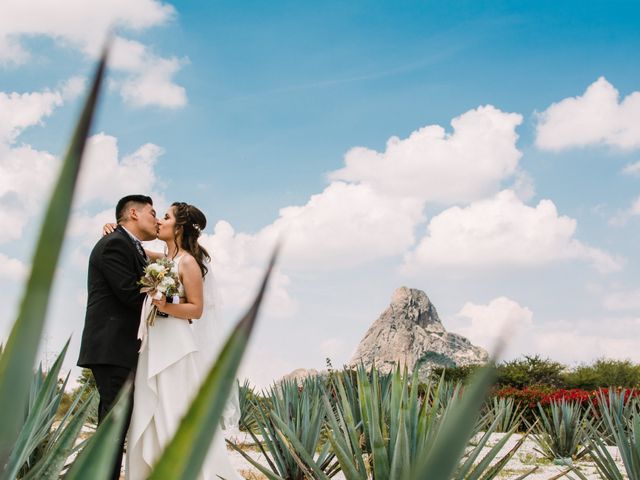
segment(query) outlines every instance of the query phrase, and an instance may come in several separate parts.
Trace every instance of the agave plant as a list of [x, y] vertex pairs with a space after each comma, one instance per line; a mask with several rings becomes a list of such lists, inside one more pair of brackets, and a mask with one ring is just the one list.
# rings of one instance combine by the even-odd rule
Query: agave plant
[[[73, 193], [104, 76], [107, 54], [105, 49], [97, 68], [91, 88], [78, 122], [47, 208], [32, 261], [32, 266], [16, 321], [0, 354], [0, 421], [0, 480], [14, 480], [13, 472], [18, 460], [9, 461], [20, 438], [36, 438], [41, 426], [26, 425], [23, 416], [15, 414], [27, 408], [33, 368], [44, 325], [48, 302], [73, 198]], [[211, 368], [173, 438], [166, 447], [151, 475], [151, 479], [195, 479], [201, 468], [230, 391], [235, 383], [235, 375], [252, 331], [277, 254], [277, 248], [272, 256], [254, 302], [229, 336], [215, 363]], [[78, 455], [65, 476], [66, 480], [88, 479], [101, 480], [110, 477], [110, 468], [116, 453], [116, 440], [124, 427], [129, 386], [124, 388], [112, 410]], [[60, 431], [58, 441], [25, 477], [29, 479], [58, 478], [65, 465], [68, 454], [74, 443], [90, 402], [85, 402], [64, 430]]]
[[518, 430], [522, 421], [524, 409], [511, 398], [501, 397], [492, 397], [487, 406], [485, 415], [483, 418], [484, 425], [489, 425], [496, 422], [495, 432], [507, 432], [513, 430]]
[[450, 389], [451, 384], [441, 379], [437, 385], [429, 384], [425, 392], [419, 395], [417, 370], [410, 376], [398, 366], [391, 376], [387, 394], [384, 395], [375, 368], [369, 374], [361, 366], [358, 370], [358, 408], [361, 421], [356, 423], [352, 407], [342, 381], [336, 384], [340, 400], [335, 408], [326, 396], [325, 403], [330, 425], [329, 440], [347, 480], [374, 478], [379, 479], [431, 478], [438, 479], [487, 479], [495, 477], [515, 452], [519, 445], [494, 465], [490, 465], [513, 432], [507, 434], [481, 458], [481, 453], [496, 425], [490, 426], [475, 447], [467, 448], [476, 425], [475, 421], [490, 381], [491, 368], [480, 371], [473, 384], [462, 394], [460, 385]]
[[61, 367], [68, 347], [68, 341], [49, 371], [45, 374], [40, 365], [35, 373], [31, 387], [23, 424], [6, 466], [4, 474], [7, 478], [47, 478], [46, 471], [52, 457], [61, 456], [62, 463], [74, 450], [74, 446], [94, 399], [90, 397], [79, 407], [80, 402], [83, 397], [83, 391], [78, 392], [66, 412], [57, 424], [56, 428], [52, 428], [63, 397], [68, 378], [59, 386], [58, 379]]
[[624, 390], [607, 389], [609, 390], [599, 390], [598, 393], [591, 403], [589, 410], [590, 425], [596, 427], [600, 438], [609, 445], [615, 445], [615, 438], [603, 416], [603, 410], [606, 410], [611, 418], [618, 418], [622, 424], [630, 428], [632, 418], [635, 413], [640, 411], [640, 404], [637, 397]]
[[[623, 463], [627, 479], [640, 479], [640, 412], [637, 400], [623, 397], [619, 392], [610, 391], [606, 393], [600, 391], [597, 396], [601, 421], [599, 423], [595, 415], [587, 422], [588, 438], [590, 454], [596, 464], [600, 476], [606, 480], [622, 480], [624, 477], [608, 448], [609, 439], [613, 439]], [[605, 436], [601, 435], [604, 428]]]
[[585, 414], [579, 403], [562, 399], [557, 401], [551, 401], [548, 412], [542, 405], [538, 404], [537, 420], [531, 427], [534, 433], [532, 437], [537, 445], [537, 451], [546, 458], [560, 462], [571, 463], [571, 459], [577, 459], [589, 452], [585, 447], [586, 441], [584, 426]]
[[240, 418], [239, 422], [241, 430], [256, 432], [257, 430], [257, 425], [255, 419], [257, 396], [254, 387], [251, 386], [249, 380], [246, 378], [242, 385], [239, 385], [239, 394]]
[[32, 261], [32, 266], [17, 318], [0, 357], [0, 403], [3, 407], [3, 412], [0, 416], [0, 478], [11, 478], [9, 458], [23, 426], [23, 417], [14, 413], [23, 411], [28, 401], [30, 379], [42, 333], [53, 278], [56, 268], [73, 197], [73, 193], [83, 153], [98, 97], [106, 61], [106, 53], [100, 62], [94, 82], [64, 160], [61, 171], [46, 212]]
[[292, 480], [307, 478], [329, 478], [336, 474], [339, 470], [335, 455], [330, 451], [328, 442], [323, 442], [323, 432], [326, 422], [322, 400], [325, 393], [324, 380], [320, 377], [307, 377], [299, 386], [295, 379], [283, 381], [269, 389], [264, 398], [255, 404], [254, 420], [262, 440], [260, 441], [251, 429], [247, 429], [265, 457], [269, 468], [265, 467], [245, 453], [240, 447], [230, 442], [228, 443], [249, 462], [271, 480], [283, 479]]

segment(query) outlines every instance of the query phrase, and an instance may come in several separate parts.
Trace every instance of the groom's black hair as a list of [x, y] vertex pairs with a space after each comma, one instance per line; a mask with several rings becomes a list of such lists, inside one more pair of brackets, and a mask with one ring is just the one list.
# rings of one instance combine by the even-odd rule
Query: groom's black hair
[[129, 203], [144, 204], [154, 205], [151, 197], [139, 194], [134, 194], [132, 195], [128, 195], [120, 199], [117, 204], [115, 212], [116, 214], [116, 222], [119, 223], [123, 218], [129, 207], [130, 209]]

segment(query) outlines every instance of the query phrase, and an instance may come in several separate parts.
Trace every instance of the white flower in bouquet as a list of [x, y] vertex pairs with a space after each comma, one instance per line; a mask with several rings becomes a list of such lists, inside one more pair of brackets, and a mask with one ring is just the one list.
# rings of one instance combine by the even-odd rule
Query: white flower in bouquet
[[[165, 257], [148, 264], [145, 268], [143, 277], [138, 282], [141, 286], [140, 293], [147, 293], [150, 297], [158, 300], [164, 295], [168, 297], [173, 296], [178, 294], [179, 279], [175, 270], [175, 266], [173, 262]], [[154, 324], [157, 308], [154, 304], [147, 318], [147, 324], [151, 326]]]

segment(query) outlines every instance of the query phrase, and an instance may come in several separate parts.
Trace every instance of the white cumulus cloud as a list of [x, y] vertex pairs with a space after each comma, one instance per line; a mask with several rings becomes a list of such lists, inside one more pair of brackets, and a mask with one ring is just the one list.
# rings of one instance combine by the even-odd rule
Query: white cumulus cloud
[[85, 157], [79, 178], [77, 206], [96, 200], [114, 206], [118, 199], [125, 195], [132, 193], [150, 194], [157, 183], [155, 168], [158, 158], [165, 152], [162, 148], [154, 144], [148, 143], [143, 145], [131, 154], [120, 158], [117, 139], [112, 136], [102, 133], [91, 136], [87, 144]]
[[14, 142], [17, 137], [25, 128], [39, 124], [46, 117], [50, 116], [55, 108], [63, 105], [63, 93], [60, 91], [52, 91], [47, 90], [40, 92], [19, 93], [15, 92], [10, 93], [0, 92], [0, 142], [8, 144]]
[[640, 288], [637, 289], [613, 291], [606, 294], [603, 299], [603, 304], [605, 308], [612, 311], [629, 310], [640, 310]]
[[[212, 257], [212, 276], [209, 280], [214, 282], [215, 297], [218, 304], [216, 308], [235, 311], [246, 309], [255, 295], [265, 270], [269, 253], [275, 245], [263, 245], [250, 235], [235, 232], [233, 228], [228, 222], [219, 221], [215, 226], [213, 235], [203, 234], [200, 241]], [[273, 272], [265, 302], [265, 310], [272, 315], [281, 317], [291, 315], [296, 310], [296, 304], [289, 294], [287, 288], [290, 282], [289, 277], [277, 269]]]
[[466, 207], [451, 207], [431, 219], [426, 235], [406, 258], [405, 265], [409, 271], [425, 267], [443, 266], [451, 268], [534, 267], [556, 261], [573, 259], [587, 261], [600, 271], [607, 272], [621, 269], [621, 261], [606, 252], [585, 244], [575, 238], [577, 222], [571, 218], [559, 215], [552, 200], [542, 200], [534, 207], [524, 204], [512, 190], [504, 190], [491, 198], [475, 202]]
[[448, 133], [440, 125], [429, 125], [414, 131], [406, 140], [391, 136], [383, 153], [362, 147], [353, 148], [345, 155], [345, 167], [329, 174], [331, 179], [366, 183], [382, 193], [403, 197], [412, 197], [426, 201], [445, 203], [468, 202], [494, 193], [499, 190], [502, 182], [518, 172], [518, 163], [522, 154], [515, 145], [518, 138], [515, 129], [522, 121], [522, 115], [503, 112], [489, 104], [464, 113], [450, 121], [454, 131]]
[[632, 217], [640, 215], [640, 196], [639, 198], [634, 199], [630, 206], [615, 214], [609, 221], [610, 225], [621, 226], [626, 224]]
[[550, 106], [538, 116], [536, 144], [539, 148], [547, 150], [560, 150], [573, 147], [581, 147], [593, 145], [604, 145], [627, 149], [640, 148], [640, 91], [633, 92], [621, 100], [618, 90], [602, 76], [589, 86], [582, 96], [566, 98]]
[[58, 160], [48, 152], [37, 150], [27, 144], [16, 145], [19, 135], [26, 129], [40, 124], [67, 100], [75, 97], [79, 91], [78, 85], [83, 81], [73, 77], [58, 89], [24, 93], [12, 92], [0, 92], [0, 221], [3, 227], [0, 231], [0, 243], [21, 238], [24, 227], [32, 215], [40, 209], [42, 200], [50, 192], [51, 181], [60, 166]]
[[12, 281], [13, 282], [22, 280], [26, 275], [28, 271], [28, 267], [22, 262], [16, 259], [11, 258], [0, 252], [0, 279]]
[[128, 103], [139, 107], [153, 105], [170, 108], [176, 108], [184, 106], [187, 102], [186, 90], [181, 86], [176, 84], [173, 79], [183, 65], [189, 62], [185, 59], [180, 59], [176, 57], [164, 58], [157, 55], [142, 43], [120, 37], [117, 37], [114, 43], [113, 52], [110, 63], [112, 67], [117, 68], [132, 74], [122, 79], [113, 81], [112, 85], [118, 87], [122, 96]]
[[584, 320], [561, 321], [538, 326], [535, 332], [529, 339], [527, 351], [533, 353], [537, 353], [555, 360], [571, 364], [579, 362], [591, 362], [598, 358], [623, 359], [629, 359], [636, 362], [640, 361], [640, 352], [637, 347], [637, 339], [640, 334], [640, 317], [610, 317]]
[[466, 303], [458, 313], [448, 320], [449, 329], [465, 336], [474, 344], [491, 349], [499, 336], [503, 335], [505, 349], [502, 358], [511, 359], [527, 355], [539, 355], [571, 365], [581, 362], [591, 362], [598, 358], [625, 359], [640, 360], [636, 340], [640, 332], [640, 320], [636, 317], [596, 317], [584, 319], [541, 321], [535, 319], [534, 313], [528, 308], [511, 299], [504, 297], [499, 297], [485, 304]]
[[423, 219], [421, 202], [413, 199], [396, 198], [380, 194], [368, 185], [333, 182], [322, 193], [311, 196], [306, 205], [286, 207], [280, 210], [279, 217], [270, 225], [261, 230], [257, 235], [262, 243], [273, 243], [281, 236], [284, 240], [283, 264], [289, 267], [301, 269], [317, 268], [321, 269], [347, 267], [360, 264], [383, 257], [402, 254], [414, 241], [414, 229], [417, 223]]
[[460, 325], [455, 327], [455, 332], [461, 334], [466, 337], [475, 345], [481, 346], [491, 352], [500, 338], [505, 344], [505, 355], [509, 356], [506, 352], [517, 353], [519, 340], [532, 331], [533, 323], [533, 313], [529, 308], [521, 306], [515, 301], [503, 296], [491, 300], [487, 305], [467, 302], [458, 313], [456, 323]]
[[[75, 49], [92, 58], [96, 58], [110, 28], [127, 31], [140, 32], [149, 28], [162, 25], [175, 18], [176, 12], [172, 6], [157, 0], [96, 0], [89, 2], [78, 2], [74, 0], [63, 0], [52, 2], [45, 0], [4, 0], [0, 20], [0, 64], [21, 64], [29, 61], [31, 54], [21, 41], [29, 38], [42, 36], [51, 38], [61, 46]], [[185, 89], [176, 84], [173, 78], [185, 61], [174, 57], [165, 58], [154, 53], [148, 46], [120, 35], [115, 38], [111, 60], [111, 66], [124, 74], [124, 78], [116, 81], [122, 95], [125, 100], [136, 106], [152, 105], [173, 108], [185, 105], [187, 100]]]
[[622, 171], [623, 174], [634, 176], [640, 176], [640, 161], [627, 165]]

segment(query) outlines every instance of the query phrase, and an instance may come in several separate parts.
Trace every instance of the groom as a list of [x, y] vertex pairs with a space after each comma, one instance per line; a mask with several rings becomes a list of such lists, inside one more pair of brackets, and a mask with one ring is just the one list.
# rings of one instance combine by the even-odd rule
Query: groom
[[[101, 238], [91, 252], [88, 271], [88, 296], [85, 322], [78, 365], [92, 370], [100, 397], [98, 419], [99, 425], [113, 405], [124, 382], [135, 373], [139, 346], [137, 334], [144, 295], [139, 292], [138, 281], [143, 274], [147, 258], [140, 242], [156, 239], [158, 222], [151, 197], [141, 195], [130, 195], [120, 199], [116, 207], [116, 220], [118, 225], [114, 232]], [[122, 460], [124, 441], [133, 406], [131, 402], [112, 475], [113, 480], [119, 479]]]

